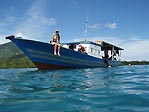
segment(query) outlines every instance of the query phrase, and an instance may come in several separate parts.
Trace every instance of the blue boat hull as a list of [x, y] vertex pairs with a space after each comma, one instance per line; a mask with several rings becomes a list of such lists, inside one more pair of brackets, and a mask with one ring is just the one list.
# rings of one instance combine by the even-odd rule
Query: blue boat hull
[[[60, 51], [61, 56], [53, 55], [53, 49], [54, 49], [53, 45], [46, 43], [31, 40], [23, 39], [19, 39], [15, 38], [12, 36], [6, 38], [9, 39], [14, 43], [23, 51], [25, 55], [29, 57], [29, 58], [35, 65], [38, 69], [59, 69], [76, 68], [83, 68], [100, 67], [107, 67], [107, 65], [103, 59], [93, 57], [85, 54], [61, 47], [61, 53]], [[122, 62], [114, 60], [109, 60], [108, 63], [113, 66], [118, 66]]]

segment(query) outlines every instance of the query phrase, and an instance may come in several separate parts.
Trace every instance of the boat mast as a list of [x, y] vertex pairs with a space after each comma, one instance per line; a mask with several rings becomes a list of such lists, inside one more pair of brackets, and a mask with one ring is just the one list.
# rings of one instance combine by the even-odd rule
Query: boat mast
[[88, 25], [88, 14], [87, 12], [86, 24], [84, 35], [84, 42], [86, 42], [87, 31]]

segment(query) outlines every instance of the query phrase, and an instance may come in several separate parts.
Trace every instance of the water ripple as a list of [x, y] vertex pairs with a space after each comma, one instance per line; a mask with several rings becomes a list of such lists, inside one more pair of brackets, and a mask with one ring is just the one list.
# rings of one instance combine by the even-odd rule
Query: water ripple
[[149, 92], [148, 90], [149, 86], [149, 65], [142, 65], [140, 66], [123, 66], [112, 68], [102, 68], [82, 69], [78, 69], [47, 71], [40, 71], [36, 69], [0, 69], [0, 112], [15, 112], [19, 111], [28, 112], [50, 112], [48, 111], [55, 112], [149, 112], [149, 97], [148, 99]]

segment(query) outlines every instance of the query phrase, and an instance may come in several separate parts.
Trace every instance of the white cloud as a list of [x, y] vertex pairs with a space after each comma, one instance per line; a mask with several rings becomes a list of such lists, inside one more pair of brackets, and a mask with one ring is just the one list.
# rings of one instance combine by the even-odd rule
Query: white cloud
[[0, 27], [2, 28], [9, 25], [14, 23], [16, 19], [14, 16], [8, 15], [4, 18], [4, 20], [0, 22]]
[[123, 58], [124, 56], [126, 60], [141, 60], [139, 61], [145, 60], [149, 61], [149, 49], [148, 51], [149, 45], [149, 40], [140, 40], [142, 39], [135, 41], [131, 41], [127, 43], [126, 43], [122, 46], [126, 49], [125, 50], [123, 54]]
[[[12, 7], [7, 8], [6, 13], [5, 11], [5, 15], [1, 16], [2, 20], [0, 22], [0, 44], [4, 44], [5, 43], [10, 42], [10, 40], [7, 40], [4, 38], [10, 35], [12, 35], [13, 31], [12, 30], [13, 28], [9, 26], [13, 26], [14, 25], [16, 21], [16, 17], [14, 15], [16, 11], [14, 7], [10, 6]], [[8, 26], [9, 28], [10, 29], [7, 28]]]
[[1, 44], [6, 42], [8, 41], [3, 38], [6, 35], [13, 35], [11, 34], [17, 35], [18, 32], [21, 32], [23, 34], [24, 38], [31, 38], [37, 40], [42, 40], [40, 39], [47, 35], [45, 32], [47, 32], [51, 26], [56, 24], [56, 19], [54, 17], [50, 17], [50, 18], [45, 16], [44, 13], [45, 12], [44, 8], [46, 4], [46, 0], [37, 0], [39, 1], [35, 1], [26, 12], [26, 13], [19, 17], [19, 21], [17, 21], [17, 19], [15, 15], [16, 11], [14, 7], [11, 6], [8, 11], [7, 10], [4, 16], [3, 14], [3, 21], [0, 22], [0, 35], [1, 33], [0, 42]]
[[117, 28], [117, 24], [115, 22], [111, 23], [110, 22], [104, 25], [97, 23], [90, 25], [88, 25], [89, 28], [94, 29], [102, 28], [103, 27], [111, 29], [116, 29]]
[[1, 18], [4, 19], [0, 21], [0, 27], [4, 27], [14, 23], [16, 21], [16, 17], [14, 16], [16, 12], [16, 10], [13, 6], [9, 6], [11, 7], [7, 8], [6, 12], [5, 10], [5, 15], [1, 15]]
[[78, 5], [79, 3], [77, 2], [80, 2], [76, 0], [72, 0], [72, 2], [74, 5]]
[[[82, 39], [78, 38], [74, 38], [72, 41], [73, 42], [84, 41]], [[71, 42], [71, 41], [70, 39], [69, 42]]]
[[50, 18], [48, 22], [49, 25], [53, 25], [56, 24], [56, 19], [54, 18]]
[[9, 35], [7, 35], [0, 35], [0, 45], [6, 43], [10, 42], [11, 41], [4, 38], [8, 36]]
[[41, 40], [41, 38], [42, 38], [46, 35], [48, 34], [44, 33], [49, 30], [49, 27], [56, 24], [56, 19], [53, 17], [49, 18], [45, 16], [44, 15], [44, 8], [43, 8], [46, 3], [40, 0], [37, 1], [31, 6], [22, 19], [22, 22], [18, 23], [18, 25], [16, 27], [15, 33], [17, 32], [21, 32], [24, 36], [25, 34], [25, 38], [31, 38], [37, 40]]
[[15, 37], [20, 37], [25, 38], [23, 34], [21, 32], [17, 32], [15, 35]]
[[105, 24], [105, 26], [106, 28], [115, 29], [117, 28], [117, 25], [114, 21], [113, 23], [109, 23]]
[[88, 25], [89, 28], [93, 29], [97, 29], [101, 27], [101, 24], [96, 23], [92, 25]]

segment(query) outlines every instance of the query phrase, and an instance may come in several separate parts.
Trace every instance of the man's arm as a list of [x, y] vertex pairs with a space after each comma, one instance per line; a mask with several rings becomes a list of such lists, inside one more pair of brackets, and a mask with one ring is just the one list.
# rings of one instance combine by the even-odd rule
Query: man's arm
[[55, 34], [54, 35], [53, 33], [51, 42], [53, 42], [53, 41]]
[[57, 37], [59, 37], [58, 40], [58, 44], [60, 44], [60, 35]]

